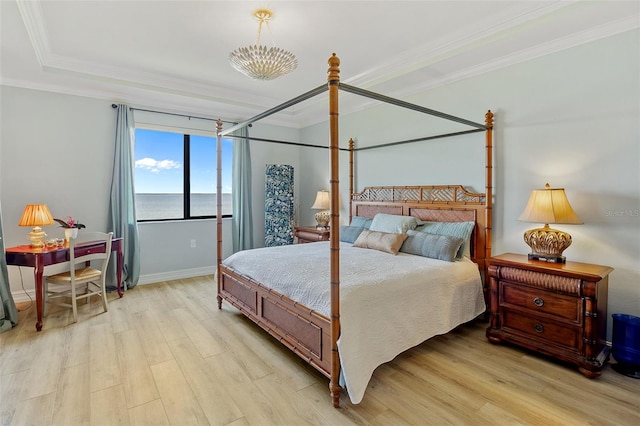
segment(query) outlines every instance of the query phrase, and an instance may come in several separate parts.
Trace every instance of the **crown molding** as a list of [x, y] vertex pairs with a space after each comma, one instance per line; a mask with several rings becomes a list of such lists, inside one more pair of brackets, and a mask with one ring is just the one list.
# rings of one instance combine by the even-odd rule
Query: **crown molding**
[[[187, 80], [175, 77], [65, 57], [52, 52], [40, 1], [15, 0], [37, 60], [42, 70], [48, 73], [80, 77], [88, 81], [104, 83], [92, 88], [77, 85], [70, 87], [59, 84], [36, 83], [20, 80], [3, 80], [0, 84], [19, 87], [108, 100], [118, 99], [134, 104], [159, 105], [163, 108], [202, 114], [202, 109], [208, 111], [219, 110], [243, 120], [281, 103], [281, 99], [265, 96], [253, 96], [249, 99], [246, 93], [205, 82]], [[374, 91], [376, 86], [402, 78], [410, 79], [411, 74], [428, 66], [471, 50], [491, 39], [507, 37], [535, 20], [546, 19], [557, 13], [563, 13], [573, 7], [584, 6], [582, 1], [557, 1], [543, 5], [516, 16], [504, 14], [495, 26], [487, 27], [466, 27], [447, 40], [427, 43], [389, 58], [382, 63], [344, 80], [352, 85]], [[630, 16], [620, 20], [578, 32], [552, 41], [543, 43], [469, 67], [448, 73], [443, 77], [426, 80], [422, 79], [408, 87], [385, 93], [389, 96], [404, 97], [533, 59], [640, 27], [637, 16]], [[297, 108], [287, 108], [265, 122], [299, 128], [323, 122], [325, 116], [311, 117], [310, 111], [319, 110], [323, 100], [314, 99]], [[349, 105], [342, 113], [364, 110], [376, 104], [368, 99], [357, 105]]]

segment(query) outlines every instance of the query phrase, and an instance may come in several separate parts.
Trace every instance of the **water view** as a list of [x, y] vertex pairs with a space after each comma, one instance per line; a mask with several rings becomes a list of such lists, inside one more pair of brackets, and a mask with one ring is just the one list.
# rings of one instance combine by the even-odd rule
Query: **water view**
[[[179, 219], [183, 218], [183, 194], [169, 193], [138, 193], [135, 198], [136, 208], [136, 215], [138, 220], [173, 219]], [[191, 201], [190, 208], [192, 217], [203, 216], [215, 216], [217, 208], [216, 193], [198, 193], [196, 194], [191, 194]], [[222, 215], [232, 215], [232, 198], [230, 193], [222, 193]]]

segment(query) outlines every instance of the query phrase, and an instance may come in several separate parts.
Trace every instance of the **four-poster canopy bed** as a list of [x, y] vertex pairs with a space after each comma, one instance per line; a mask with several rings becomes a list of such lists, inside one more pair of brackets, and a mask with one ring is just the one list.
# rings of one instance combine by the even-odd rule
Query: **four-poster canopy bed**
[[[437, 334], [442, 334], [482, 313], [485, 307], [480, 273], [484, 273], [486, 260], [491, 256], [492, 180], [492, 141], [493, 113], [487, 111], [484, 125], [347, 85], [339, 82], [339, 58], [334, 54], [329, 58], [328, 83], [223, 131], [221, 120], [217, 125], [218, 144], [217, 223], [217, 299], [219, 309], [224, 299], [331, 380], [329, 386], [334, 406], [338, 407], [343, 382], [353, 403], [359, 402], [374, 369], [403, 351]], [[330, 241], [295, 246], [295, 251], [316, 260], [309, 263], [299, 258], [291, 263], [291, 246], [256, 249], [237, 253], [222, 261], [221, 140], [224, 135], [329, 90], [331, 229]], [[358, 151], [351, 139], [348, 149], [339, 148], [338, 91], [342, 90], [383, 102], [471, 126], [471, 130], [380, 145], [385, 146], [484, 131], [486, 144], [485, 193], [471, 193], [459, 185], [368, 187], [356, 194], [353, 186], [354, 152]], [[472, 222], [473, 232], [469, 240], [468, 256], [459, 261], [447, 262], [406, 254], [393, 256], [373, 250], [358, 249], [340, 240], [339, 193], [339, 154], [341, 150], [349, 152], [350, 223], [352, 217], [373, 218], [379, 213], [416, 218], [419, 223], [440, 222]], [[383, 267], [390, 270], [406, 268], [413, 277], [404, 276], [381, 290], [381, 295], [373, 295], [371, 282], [380, 280], [381, 271], [359, 266], [353, 271], [352, 257], [360, 256], [360, 252], [368, 252], [368, 265], [387, 261], [376, 257], [385, 256], [401, 263]], [[304, 289], [290, 293], [275, 286], [286, 271], [295, 275], [294, 264], [305, 264], [304, 268], [320, 267], [325, 269], [311, 274], [329, 281], [329, 285], [309, 285], [316, 290]], [[406, 283], [439, 273], [444, 283], [429, 289], [428, 296], [414, 295], [415, 287], [403, 287]], [[385, 308], [395, 302], [403, 314], [392, 320], [381, 315], [381, 309], [371, 309], [362, 300], [384, 302]], [[396, 347], [390, 344], [398, 336], [382, 337], [372, 329], [397, 320], [393, 327], [404, 327]], [[240, 258], [255, 253], [268, 261], [262, 265], [252, 257], [248, 262], [256, 268], [240, 266]], [[434, 294], [443, 298], [437, 307], [420, 305]], [[412, 317], [414, 311], [434, 311], [451, 320], [432, 319], [428, 313], [416, 312], [417, 318]], [[297, 287], [312, 281], [307, 276], [293, 277]], [[391, 290], [408, 293], [408, 301], [389, 294]], [[310, 145], [248, 137], [253, 140], [319, 147]], [[452, 315], [448, 306], [455, 303], [465, 304], [452, 310], [460, 313]], [[428, 263], [429, 273], [412, 265]], [[365, 354], [374, 353], [366, 362], [361, 358]], [[272, 276], [261, 278], [262, 271]], [[309, 290], [321, 293], [308, 295]], [[466, 269], [459, 274], [455, 269]], [[287, 296], [301, 292], [300, 296]], [[348, 303], [353, 312], [345, 308]], [[341, 260], [347, 268], [341, 268]], [[277, 262], [278, 256], [285, 260]]]

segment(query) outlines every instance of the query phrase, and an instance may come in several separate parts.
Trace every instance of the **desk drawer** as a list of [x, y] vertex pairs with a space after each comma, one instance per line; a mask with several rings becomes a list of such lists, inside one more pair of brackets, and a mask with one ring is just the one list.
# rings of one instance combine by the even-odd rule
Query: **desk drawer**
[[581, 298], [564, 295], [531, 287], [526, 287], [518, 284], [514, 284], [507, 282], [503, 282], [500, 298], [503, 306], [512, 307], [520, 307], [537, 313], [564, 320], [570, 321], [576, 324], [582, 324], [582, 307]]
[[539, 317], [523, 315], [519, 313], [506, 309], [502, 310], [502, 325], [505, 330], [512, 330], [518, 332], [518, 334], [525, 334], [536, 340], [550, 342], [576, 350], [580, 348], [581, 330], [579, 327], [575, 326], [559, 324]]

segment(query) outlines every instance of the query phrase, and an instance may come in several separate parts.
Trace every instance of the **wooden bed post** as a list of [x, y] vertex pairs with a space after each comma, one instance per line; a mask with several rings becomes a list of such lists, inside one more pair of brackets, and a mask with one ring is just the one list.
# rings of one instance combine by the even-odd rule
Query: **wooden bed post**
[[350, 168], [350, 173], [349, 177], [350, 181], [349, 192], [349, 224], [351, 223], [352, 217], [352, 196], [354, 193], [354, 142], [353, 138], [350, 138], [348, 147], [350, 160], [349, 164]]
[[216, 270], [217, 286], [217, 297], [218, 309], [222, 309], [222, 303], [221, 290], [222, 280], [220, 267], [222, 260], [222, 181], [222, 138], [221, 134], [223, 123], [219, 118], [216, 122], [217, 148], [216, 146], [217, 158], [217, 181], [216, 192], [217, 210], [216, 214], [217, 230], [217, 266]]
[[340, 258], [339, 245], [339, 124], [338, 118], [339, 114], [338, 94], [340, 81], [339, 76], [339, 69], [340, 61], [334, 52], [328, 61], [329, 109], [330, 141], [330, 161], [331, 175], [330, 180], [331, 198], [330, 209], [331, 213], [330, 258], [331, 319], [331, 371], [329, 387], [335, 409], [339, 407], [341, 388], [339, 381], [340, 363], [337, 343], [340, 333], [340, 267], [339, 262]]
[[[492, 189], [492, 159], [493, 155], [492, 150], [493, 146], [492, 139], [493, 120], [494, 114], [489, 110], [485, 115], [486, 135], [486, 190], [485, 213], [485, 264], [483, 268], [486, 274], [486, 267], [488, 260], [491, 256], [492, 250], [492, 204], [493, 200]], [[487, 278], [487, 274], [485, 276], [485, 281]]]

